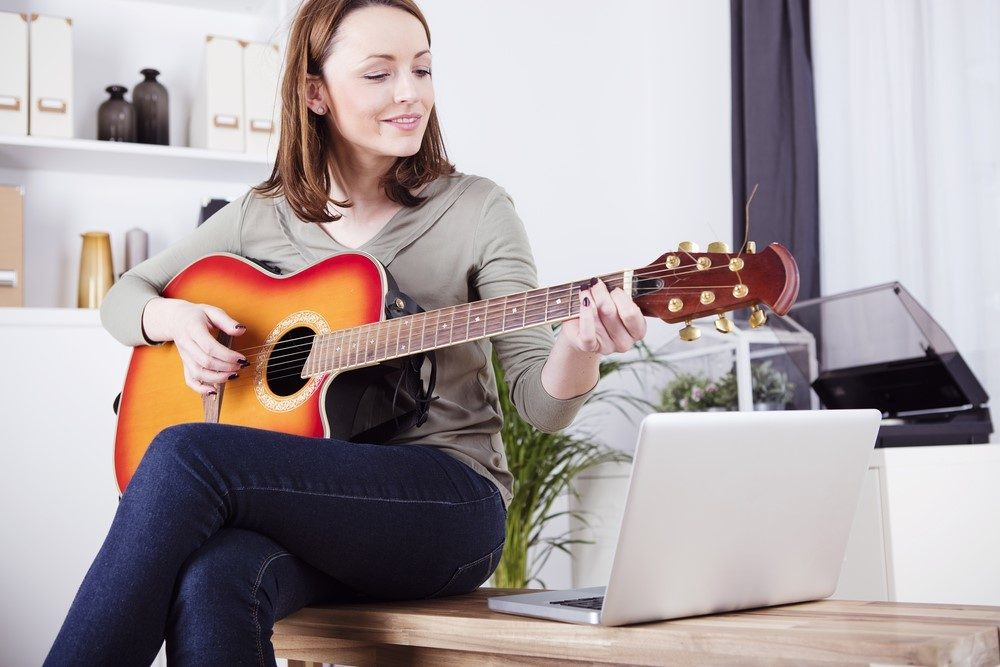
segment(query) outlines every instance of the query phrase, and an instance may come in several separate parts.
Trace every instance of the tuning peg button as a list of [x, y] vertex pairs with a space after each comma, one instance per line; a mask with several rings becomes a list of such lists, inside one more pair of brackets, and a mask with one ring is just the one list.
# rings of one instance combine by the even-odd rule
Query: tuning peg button
[[699, 251], [699, 247], [696, 243], [689, 241], [684, 241], [678, 244], [678, 252], [694, 253]]
[[764, 325], [767, 320], [767, 315], [758, 305], [754, 305], [749, 319], [749, 323], [752, 328], [757, 328]]
[[690, 320], [685, 320], [686, 326], [681, 329], [679, 333], [681, 340], [689, 342], [697, 340], [701, 334], [700, 330], [692, 325]]
[[707, 252], [714, 253], [729, 253], [730, 251], [729, 246], [724, 242], [720, 241], [710, 242], [707, 248]]
[[731, 333], [734, 329], [733, 322], [723, 314], [720, 313], [715, 323], [715, 327], [718, 332], [725, 334]]

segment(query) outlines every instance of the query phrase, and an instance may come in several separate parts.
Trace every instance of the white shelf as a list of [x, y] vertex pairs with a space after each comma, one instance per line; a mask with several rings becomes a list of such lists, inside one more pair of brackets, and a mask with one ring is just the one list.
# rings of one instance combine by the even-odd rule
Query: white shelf
[[101, 327], [99, 309], [70, 308], [0, 307], [0, 327], [78, 327], [82, 326], [95, 327]]
[[134, 2], [149, 2], [202, 9], [240, 13], [258, 13], [269, 4], [269, 0], [130, 0]]
[[272, 164], [265, 159], [239, 153], [230, 153], [176, 146], [166, 146], [81, 139], [52, 139], [37, 137], [0, 136], [0, 168], [84, 172], [94, 174], [122, 175], [215, 181], [259, 182], [270, 174]]

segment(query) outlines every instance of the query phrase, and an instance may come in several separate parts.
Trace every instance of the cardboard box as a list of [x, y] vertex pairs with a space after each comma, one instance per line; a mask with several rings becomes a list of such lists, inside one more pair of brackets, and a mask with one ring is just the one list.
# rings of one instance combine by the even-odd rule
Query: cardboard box
[[281, 108], [279, 88], [280, 62], [279, 48], [276, 44], [256, 43], [245, 43], [243, 57], [244, 99], [244, 132], [245, 152], [256, 157], [266, 158], [272, 161], [276, 158], [279, 136]]
[[0, 307], [16, 307], [23, 306], [23, 249], [24, 191], [22, 186], [0, 186]]
[[29, 53], [30, 90], [29, 133], [33, 136], [64, 138], [73, 138], [73, 62], [72, 21], [68, 18], [32, 14], [30, 18]]
[[29, 31], [27, 14], [0, 12], [0, 91], [0, 135], [24, 136], [28, 134], [28, 39]]
[[244, 152], [244, 90], [243, 67], [243, 43], [239, 40], [209, 35], [206, 39], [203, 62], [198, 86], [195, 92], [190, 122], [189, 142], [191, 147], [240, 152]]

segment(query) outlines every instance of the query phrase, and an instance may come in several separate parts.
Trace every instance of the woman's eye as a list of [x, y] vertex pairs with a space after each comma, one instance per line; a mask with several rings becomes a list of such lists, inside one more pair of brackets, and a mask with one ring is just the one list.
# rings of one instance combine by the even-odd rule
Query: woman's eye
[[363, 75], [367, 80], [376, 81], [382, 81], [388, 77], [388, 73], [382, 73], [378, 74], [373, 74]]
[[422, 77], [427, 76], [431, 76], [431, 70], [428, 68], [419, 68], [414, 72], [418, 75]]

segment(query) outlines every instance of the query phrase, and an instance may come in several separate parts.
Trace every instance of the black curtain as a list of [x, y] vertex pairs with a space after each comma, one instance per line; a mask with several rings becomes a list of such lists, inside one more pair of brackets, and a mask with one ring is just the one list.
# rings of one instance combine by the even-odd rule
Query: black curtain
[[818, 215], [817, 144], [811, 54], [808, 0], [731, 0], [732, 80], [733, 218], [734, 242], [737, 249], [744, 240], [745, 204], [756, 183], [759, 187], [750, 208], [750, 237], [761, 249], [768, 243], [776, 241], [786, 246], [796, 258], [800, 273], [800, 300], [819, 296], [820, 284]]

